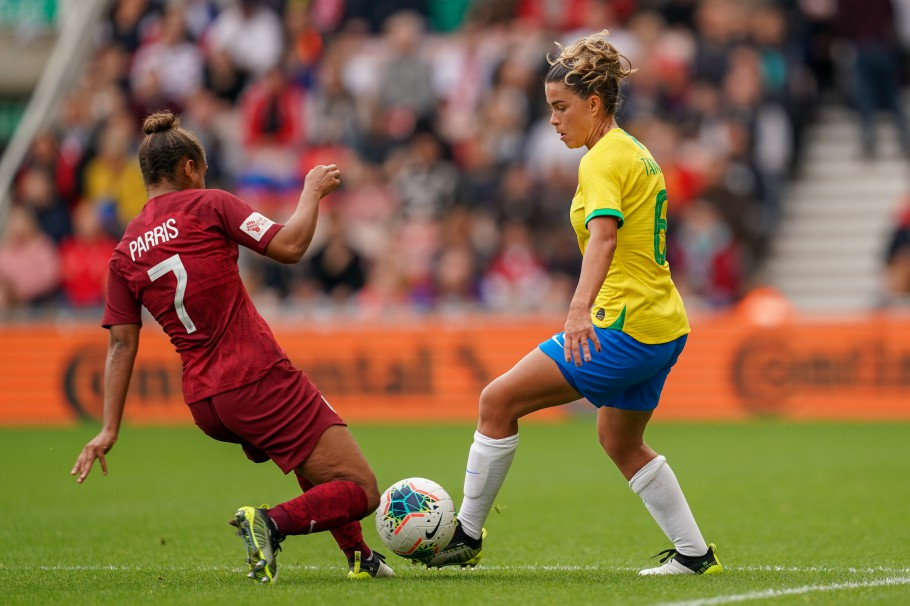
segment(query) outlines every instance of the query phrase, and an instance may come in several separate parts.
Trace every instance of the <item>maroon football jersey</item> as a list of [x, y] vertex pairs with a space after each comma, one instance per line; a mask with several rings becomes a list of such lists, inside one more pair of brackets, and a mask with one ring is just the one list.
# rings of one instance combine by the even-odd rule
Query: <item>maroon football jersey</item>
[[238, 243], [263, 255], [269, 242], [282, 226], [269, 220], [240, 199], [225, 191], [192, 189], [160, 195], [148, 201], [138, 216], [130, 222], [109, 263], [109, 287], [103, 325], [141, 324], [141, 306], [145, 306], [163, 328], [182, 359], [184, 399], [189, 404], [261, 379], [274, 364], [288, 357], [275, 340], [267, 324], [256, 310], [240, 278], [238, 267]]

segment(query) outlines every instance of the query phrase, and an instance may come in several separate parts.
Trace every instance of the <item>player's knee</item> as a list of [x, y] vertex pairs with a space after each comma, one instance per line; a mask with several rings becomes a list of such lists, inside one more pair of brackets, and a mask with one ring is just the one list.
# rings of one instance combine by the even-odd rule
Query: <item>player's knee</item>
[[486, 386], [481, 393], [479, 401], [479, 415], [481, 424], [493, 425], [495, 426], [504, 425], [508, 425], [516, 421], [515, 415], [511, 405], [513, 401], [509, 392], [500, 385], [498, 381], [494, 381]]
[[615, 464], [621, 468], [624, 461], [633, 456], [643, 447], [643, 443], [639, 440], [631, 440], [625, 437], [606, 432], [599, 432], [599, 438], [600, 444], [606, 453]]
[[380, 495], [375, 477], [374, 475], [370, 474], [369, 478], [361, 484], [360, 484], [366, 496], [366, 511], [364, 512], [364, 516], [368, 515], [376, 510], [379, 504], [380, 499]]
[[380, 496], [376, 479], [371, 469], [367, 467], [354, 470], [349, 470], [345, 475], [344, 479], [354, 484], [362, 491], [365, 498], [363, 516], [370, 514], [378, 507]]

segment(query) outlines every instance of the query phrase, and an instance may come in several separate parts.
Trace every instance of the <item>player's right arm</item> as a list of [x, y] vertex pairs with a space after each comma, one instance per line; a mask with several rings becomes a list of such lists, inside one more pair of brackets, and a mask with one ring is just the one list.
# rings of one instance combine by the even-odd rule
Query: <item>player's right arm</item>
[[298, 263], [310, 244], [316, 227], [319, 201], [340, 186], [340, 171], [335, 164], [331, 165], [319, 165], [310, 170], [306, 177], [304, 186], [299, 199], [297, 208], [285, 224], [271, 240], [265, 250], [266, 256], [283, 263]]
[[564, 328], [564, 353], [566, 362], [571, 362], [578, 366], [591, 360], [591, 343], [597, 352], [601, 352], [601, 346], [594, 330], [591, 314], [591, 309], [608, 273], [616, 250], [617, 243], [618, 219], [612, 216], [598, 216], [589, 220], [587, 225], [590, 235], [583, 256], [580, 276], [572, 299]]
[[105, 366], [103, 412], [103, 429], [90, 441], [84, 447], [71, 471], [71, 475], [77, 476], [77, 483], [82, 483], [89, 473], [96, 459], [99, 461], [103, 474], [107, 475], [107, 466], [105, 457], [117, 440], [134, 363], [138, 351], [140, 326], [136, 324], [110, 325], [108, 351]]

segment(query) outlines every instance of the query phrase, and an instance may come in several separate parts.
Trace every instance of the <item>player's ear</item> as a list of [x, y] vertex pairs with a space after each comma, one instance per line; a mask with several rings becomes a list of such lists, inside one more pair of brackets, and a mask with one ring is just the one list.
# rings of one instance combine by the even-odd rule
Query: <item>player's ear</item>
[[603, 104], [601, 99], [597, 94], [589, 96], [588, 101], [589, 109], [592, 115], [596, 115], [601, 109]]

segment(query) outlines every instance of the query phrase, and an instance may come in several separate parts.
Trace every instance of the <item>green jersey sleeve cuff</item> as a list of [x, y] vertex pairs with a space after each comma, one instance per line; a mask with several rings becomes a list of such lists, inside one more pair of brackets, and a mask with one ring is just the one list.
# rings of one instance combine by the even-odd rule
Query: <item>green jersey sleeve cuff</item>
[[594, 218], [602, 216], [612, 216], [618, 218], [619, 222], [618, 227], [622, 228], [624, 221], [624, 217], [621, 211], [614, 209], [599, 209], [594, 211], [585, 218], [585, 227]]

